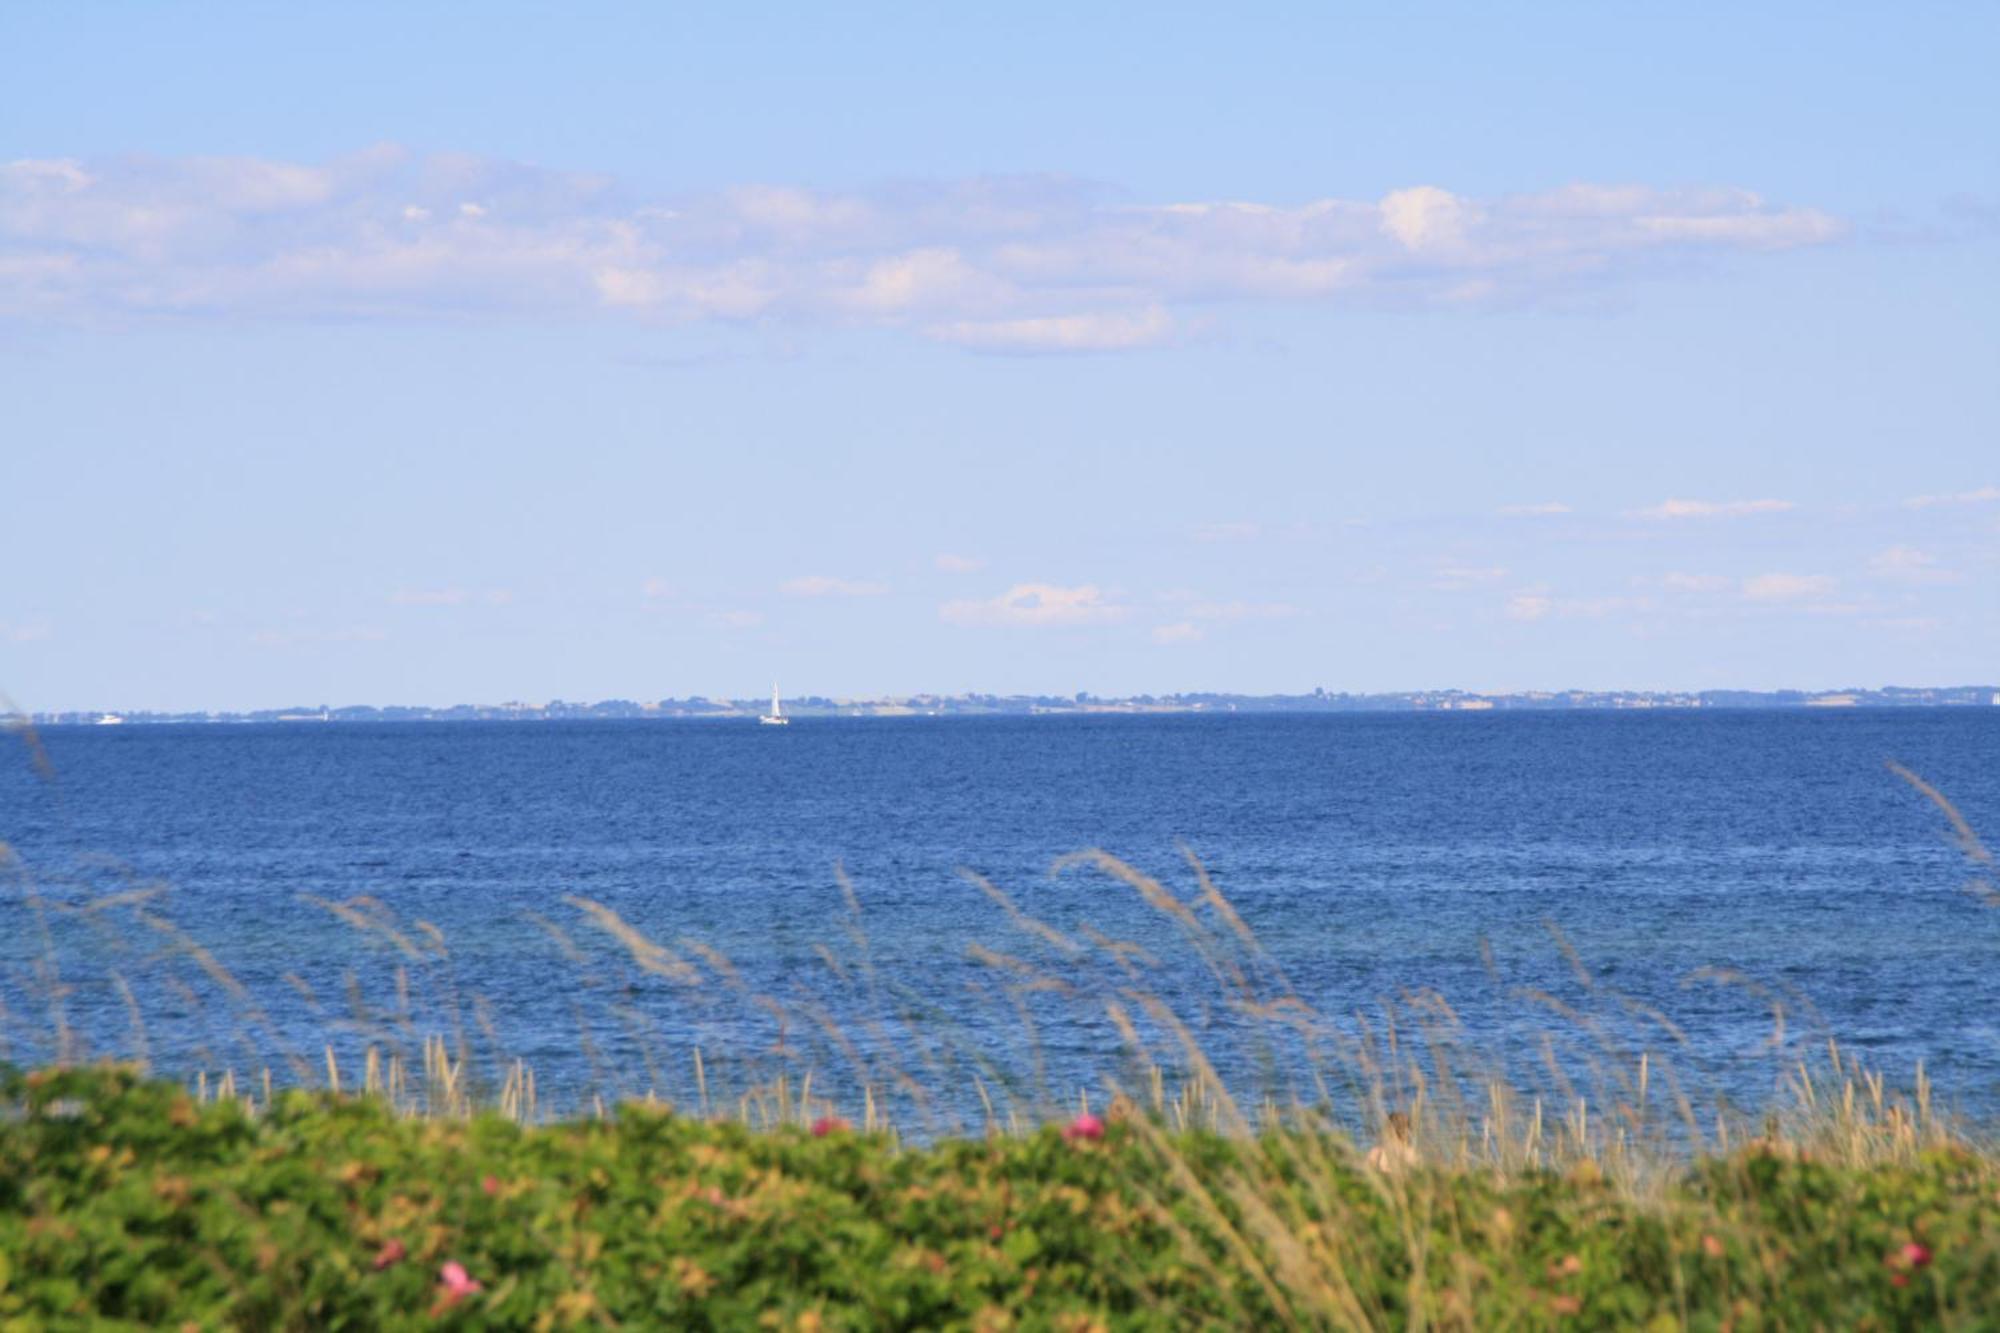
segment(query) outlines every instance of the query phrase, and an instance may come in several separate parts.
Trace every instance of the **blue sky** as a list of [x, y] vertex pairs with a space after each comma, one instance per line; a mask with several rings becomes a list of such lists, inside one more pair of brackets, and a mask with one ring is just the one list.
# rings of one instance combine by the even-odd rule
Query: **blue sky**
[[797, 693], [1776, 686], [1991, 681], [2000, 674], [2000, 108], [1990, 70], [2000, 19], [1992, 5], [1482, 6], [1076, 8], [488, 6], [360, 5], [12, 6], [0, 12], [0, 536], [0, 691], [30, 710], [753, 694], [775, 675]]

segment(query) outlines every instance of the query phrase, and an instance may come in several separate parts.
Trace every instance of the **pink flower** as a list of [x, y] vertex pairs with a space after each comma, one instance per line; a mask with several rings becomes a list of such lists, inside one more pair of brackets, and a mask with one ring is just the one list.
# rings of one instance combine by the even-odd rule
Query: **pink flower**
[[501, 1183], [496, 1176], [489, 1174], [482, 1178], [481, 1187], [485, 1194], [489, 1196], [495, 1196], [500, 1192]]
[[437, 1309], [449, 1308], [465, 1297], [483, 1290], [481, 1284], [471, 1278], [463, 1265], [456, 1261], [449, 1261], [441, 1266], [439, 1281], [439, 1299]]
[[1931, 1262], [1933, 1255], [1929, 1248], [1917, 1242], [1908, 1242], [1901, 1248], [1901, 1258], [1913, 1268], [1923, 1268]]
[[407, 1253], [405, 1246], [399, 1239], [391, 1238], [382, 1245], [374, 1257], [372, 1264], [374, 1271], [382, 1271], [403, 1260]]
[[816, 1119], [811, 1126], [811, 1132], [814, 1137], [821, 1138], [850, 1128], [848, 1122], [838, 1117], [829, 1116]]
[[1097, 1141], [1103, 1138], [1105, 1131], [1104, 1121], [1098, 1116], [1087, 1112], [1077, 1116], [1063, 1131], [1063, 1137], [1070, 1141], [1084, 1140]]

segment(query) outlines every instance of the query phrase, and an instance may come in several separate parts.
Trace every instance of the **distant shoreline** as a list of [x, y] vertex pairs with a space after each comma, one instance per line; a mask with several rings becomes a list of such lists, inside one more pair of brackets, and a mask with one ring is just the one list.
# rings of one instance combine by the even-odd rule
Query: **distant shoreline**
[[[1455, 712], [1859, 709], [2000, 706], [2000, 685], [1805, 691], [1582, 691], [1489, 693], [1455, 690], [1362, 694], [1317, 692], [1301, 695], [1176, 694], [1102, 698], [1086, 693], [1070, 696], [922, 695], [865, 699], [811, 696], [783, 700], [784, 711], [797, 718], [1112, 716]], [[299, 724], [437, 722], [604, 721], [719, 721], [755, 719], [766, 707], [764, 699], [720, 700], [696, 697], [645, 702], [459, 704], [443, 707], [350, 705], [221, 712], [111, 711], [62, 711], [12, 715], [12, 721], [40, 727], [84, 725]]]

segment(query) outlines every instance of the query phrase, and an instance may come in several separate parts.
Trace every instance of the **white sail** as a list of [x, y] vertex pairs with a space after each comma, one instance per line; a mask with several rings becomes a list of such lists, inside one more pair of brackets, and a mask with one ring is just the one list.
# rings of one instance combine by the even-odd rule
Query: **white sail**
[[764, 725], [788, 725], [789, 719], [783, 715], [779, 696], [778, 687], [774, 681], [770, 713], [759, 716], [759, 722]]

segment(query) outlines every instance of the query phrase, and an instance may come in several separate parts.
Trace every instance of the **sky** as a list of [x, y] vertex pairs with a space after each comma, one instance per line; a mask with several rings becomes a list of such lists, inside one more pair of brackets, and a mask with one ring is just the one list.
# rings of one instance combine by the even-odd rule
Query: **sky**
[[883, 6], [15, 4], [0, 11], [0, 697], [27, 711], [757, 696], [775, 678], [789, 695], [1924, 685], [2000, 682], [2000, 6], [1973, 4]]

